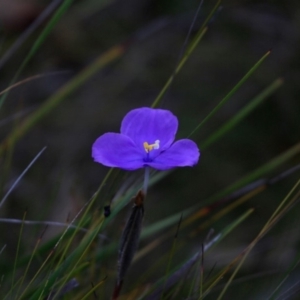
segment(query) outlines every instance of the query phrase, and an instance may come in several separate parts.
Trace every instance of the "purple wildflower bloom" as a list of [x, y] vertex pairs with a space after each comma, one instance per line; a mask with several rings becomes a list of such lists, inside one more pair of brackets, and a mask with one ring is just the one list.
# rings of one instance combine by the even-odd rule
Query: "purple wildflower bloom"
[[188, 139], [179, 140], [173, 143], [178, 126], [178, 120], [169, 110], [147, 108], [145, 107], [130, 111], [124, 118], [121, 125], [121, 133], [105, 133], [96, 140], [92, 148], [92, 156], [95, 161], [109, 167], [116, 167], [128, 170], [133, 170], [148, 166], [161, 170], [165, 170], [177, 167], [192, 166], [197, 163], [200, 155], [197, 145], [192, 141]]

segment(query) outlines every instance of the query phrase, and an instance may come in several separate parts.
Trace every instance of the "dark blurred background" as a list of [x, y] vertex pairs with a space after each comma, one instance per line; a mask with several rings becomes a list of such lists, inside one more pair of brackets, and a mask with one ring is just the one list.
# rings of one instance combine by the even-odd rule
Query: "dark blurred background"
[[[47, 149], [11, 195], [1, 212], [1, 216], [21, 219], [26, 208], [28, 209], [27, 219], [41, 220], [64, 221], [78, 210], [94, 192], [107, 172], [107, 168], [93, 162], [91, 155], [91, 145], [98, 136], [109, 131], [118, 132], [122, 118], [130, 109], [151, 105], [166, 81], [174, 70], [199, 3], [192, 0], [155, 1], [143, 0], [104, 1], [87, 0], [74, 2], [18, 79], [22, 79], [39, 74], [50, 74], [18, 87], [10, 92], [0, 111], [0, 131], [2, 139], [24, 118], [34, 111], [70, 79], [107, 50], [120, 43], [129, 46], [123, 56], [96, 74], [69, 98], [64, 101], [19, 141], [13, 151], [11, 165], [4, 187], [5, 192], [37, 153], [46, 145]], [[300, 15], [300, 1], [224, 1], [221, 9], [215, 14], [203, 39], [175, 80], [163, 101], [163, 107], [172, 111], [180, 119], [179, 138], [187, 136], [195, 127], [231, 89], [265, 52], [271, 49], [272, 53], [259, 69], [233, 97], [229, 103], [193, 137], [201, 148], [201, 142], [274, 80], [280, 77], [284, 78], [284, 85], [235, 129], [208, 149], [201, 152], [201, 161], [194, 169], [186, 168], [177, 170], [149, 191], [145, 224], [149, 224], [196, 203], [217, 192], [291, 147], [299, 141], [299, 89], [300, 63], [299, 59]], [[38, 0], [0, 0], [0, 49], [2, 57], [51, 2]], [[282, 198], [288, 192], [295, 180], [295, 176], [280, 183], [245, 206], [258, 208], [255, 221], [247, 223], [244, 229], [228, 243], [228, 247], [239, 250], [251, 240]], [[0, 74], [0, 91], [9, 86], [14, 75], [45, 24], [32, 34], [2, 67]], [[294, 252], [299, 245], [297, 216], [295, 212], [290, 214], [289, 222], [296, 225], [290, 244], [286, 241], [286, 253]], [[204, 1], [191, 35], [192, 38], [216, 2]], [[1, 224], [3, 239], [16, 241], [19, 229], [10, 224]], [[285, 165], [278, 172], [298, 162], [299, 158]], [[226, 219], [216, 231], [231, 220]], [[269, 251], [273, 246], [271, 241], [266, 247]], [[214, 261], [219, 253], [209, 259]]]

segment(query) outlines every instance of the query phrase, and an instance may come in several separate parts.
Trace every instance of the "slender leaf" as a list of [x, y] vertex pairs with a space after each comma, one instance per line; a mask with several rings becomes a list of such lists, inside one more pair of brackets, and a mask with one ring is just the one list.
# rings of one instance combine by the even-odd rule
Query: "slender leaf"
[[218, 104], [204, 119], [203, 121], [199, 123], [196, 127], [188, 136], [189, 137], [191, 136], [195, 133], [209, 120], [226, 104], [235, 93], [250, 77], [260, 66], [269, 55], [270, 55], [271, 51], [268, 51], [246, 74], [220, 102]]
[[268, 97], [273, 93], [283, 84], [283, 80], [280, 78], [276, 80], [258, 95], [247, 105], [237, 113], [226, 123], [222, 126], [207, 139], [202, 143], [201, 144], [201, 148], [202, 150], [207, 148], [236, 126], [249, 114], [255, 109]]

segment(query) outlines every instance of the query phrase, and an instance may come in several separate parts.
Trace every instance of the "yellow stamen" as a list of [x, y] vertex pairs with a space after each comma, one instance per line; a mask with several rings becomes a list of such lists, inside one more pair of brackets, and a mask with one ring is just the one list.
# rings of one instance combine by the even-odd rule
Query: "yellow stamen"
[[148, 153], [154, 149], [159, 149], [159, 145], [160, 141], [158, 140], [156, 140], [154, 144], [148, 144], [148, 142], [144, 142], [143, 145], [146, 152], [147, 153]]

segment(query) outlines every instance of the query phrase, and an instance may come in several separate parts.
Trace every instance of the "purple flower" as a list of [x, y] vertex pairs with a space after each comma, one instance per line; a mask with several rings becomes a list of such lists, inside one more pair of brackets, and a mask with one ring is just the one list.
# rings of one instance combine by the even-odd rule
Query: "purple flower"
[[179, 140], [173, 143], [178, 126], [178, 120], [169, 110], [147, 108], [145, 107], [130, 111], [124, 118], [121, 125], [121, 133], [105, 133], [96, 140], [92, 148], [92, 156], [95, 161], [109, 167], [116, 167], [128, 170], [133, 170], [148, 166], [161, 170], [167, 170], [175, 167], [192, 166], [197, 163], [200, 155], [197, 145], [192, 141], [188, 139]]

